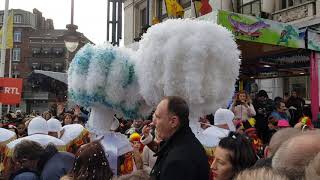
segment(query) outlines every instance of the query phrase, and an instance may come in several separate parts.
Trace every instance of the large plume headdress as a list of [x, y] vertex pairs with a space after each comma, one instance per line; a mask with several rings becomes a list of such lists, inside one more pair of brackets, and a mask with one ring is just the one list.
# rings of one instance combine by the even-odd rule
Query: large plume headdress
[[135, 64], [132, 60], [132, 54], [133, 52], [127, 49], [115, 47], [108, 44], [97, 46], [88, 44], [83, 47], [75, 56], [68, 71], [68, 84], [69, 98], [76, 103], [82, 106], [91, 107], [91, 113], [88, 125], [89, 129], [99, 134], [109, 131], [113, 122], [113, 114], [119, 114], [129, 118], [135, 118], [141, 115], [144, 107], [144, 103], [143, 99], [139, 94], [139, 87], [136, 74], [135, 73]]
[[140, 87], [140, 92], [148, 105], [153, 106], [157, 104], [164, 96], [177, 95], [185, 98], [190, 107], [191, 119], [198, 119], [200, 116], [214, 112], [220, 107], [224, 107], [234, 90], [234, 86], [239, 73], [239, 66], [240, 68], [239, 57], [240, 53], [234, 40], [233, 34], [223, 27], [211, 22], [186, 19], [177, 19], [173, 20], [169, 20], [153, 26], [148, 29], [147, 33], [143, 35], [136, 57], [139, 61], [136, 66], [137, 67], [138, 79]]

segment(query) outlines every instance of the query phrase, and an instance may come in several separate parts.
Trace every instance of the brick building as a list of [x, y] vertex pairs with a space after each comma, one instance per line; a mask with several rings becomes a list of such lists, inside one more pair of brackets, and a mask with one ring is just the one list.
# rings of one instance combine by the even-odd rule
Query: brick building
[[[75, 53], [70, 54], [65, 47], [63, 36], [67, 31], [66, 29], [54, 29], [53, 20], [44, 18], [39, 10], [35, 9], [31, 12], [26, 11], [19, 9], [13, 9], [14, 13], [14, 46], [12, 50], [12, 77], [23, 78], [23, 91], [22, 102], [14, 107], [13, 110], [17, 108], [27, 112], [34, 110], [42, 112], [48, 109], [54, 103], [65, 100], [67, 89], [66, 84], [43, 75], [33, 73], [33, 70], [39, 70], [59, 72], [66, 72], [66, 69], [68, 62]], [[5, 76], [9, 77], [9, 68], [10, 50], [7, 50]], [[78, 49], [90, 41], [82, 34], [81, 35]], [[2, 28], [3, 15], [4, 11], [0, 11], [0, 25]]]

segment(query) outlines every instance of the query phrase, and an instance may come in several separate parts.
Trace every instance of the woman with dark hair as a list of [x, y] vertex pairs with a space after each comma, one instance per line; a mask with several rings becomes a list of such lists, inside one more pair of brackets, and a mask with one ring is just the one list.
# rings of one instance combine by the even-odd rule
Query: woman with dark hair
[[213, 176], [213, 180], [230, 180], [236, 176], [239, 172], [245, 169], [249, 168], [254, 165], [257, 159], [255, 152], [249, 139], [245, 136], [234, 132], [230, 132], [228, 136], [222, 139], [219, 144], [214, 153], [214, 160], [211, 165], [211, 169]]
[[104, 150], [102, 146], [99, 141], [95, 141], [81, 147], [78, 151], [76, 155], [76, 159], [72, 170], [70, 174], [69, 175], [69, 179], [76, 180], [108, 180], [112, 179], [113, 175], [113, 173], [110, 167]]
[[13, 160], [15, 164], [13, 168], [16, 171], [10, 175], [9, 180], [39, 180], [40, 178], [40, 171], [38, 168], [38, 163], [45, 152], [44, 148], [38, 143], [33, 141], [25, 140], [24, 140], [15, 146], [13, 153]]
[[73, 114], [69, 113], [65, 113], [63, 117], [63, 126], [66, 125], [73, 124], [74, 118]]

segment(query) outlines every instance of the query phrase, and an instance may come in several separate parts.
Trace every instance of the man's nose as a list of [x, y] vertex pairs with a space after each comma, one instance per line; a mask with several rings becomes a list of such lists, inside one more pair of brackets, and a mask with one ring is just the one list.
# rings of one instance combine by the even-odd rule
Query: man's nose
[[212, 169], [216, 169], [217, 165], [216, 167], [216, 161], [215, 158], [211, 164], [210, 168]]

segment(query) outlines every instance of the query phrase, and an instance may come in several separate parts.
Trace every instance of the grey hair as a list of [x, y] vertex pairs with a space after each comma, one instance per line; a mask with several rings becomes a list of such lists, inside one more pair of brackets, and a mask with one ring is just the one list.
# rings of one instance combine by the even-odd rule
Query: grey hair
[[286, 175], [291, 179], [303, 179], [305, 175], [305, 168], [320, 150], [320, 145], [318, 142], [320, 135], [317, 133], [309, 133], [303, 135], [294, 137], [283, 143], [275, 154], [272, 160], [272, 168], [277, 171]]
[[240, 172], [235, 179], [236, 180], [246, 180], [251, 179], [268, 180], [289, 180], [287, 177], [276, 172], [269, 168], [258, 168], [260, 169], [247, 170]]

